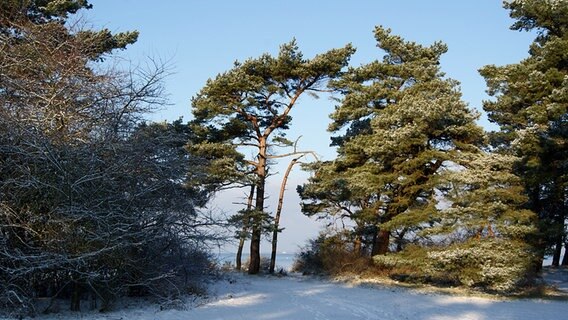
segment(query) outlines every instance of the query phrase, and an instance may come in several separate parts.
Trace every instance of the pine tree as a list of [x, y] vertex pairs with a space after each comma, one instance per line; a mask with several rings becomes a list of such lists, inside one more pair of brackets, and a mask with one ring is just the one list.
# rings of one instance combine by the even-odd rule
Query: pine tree
[[327, 218], [333, 220], [347, 220], [354, 223], [353, 230], [344, 230], [350, 240], [349, 249], [357, 255], [365, 252], [363, 245], [372, 245], [372, 238], [377, 229], [374, 225], [375, 217], [370, 209], [374, 203], [374, 191], [364, 188], [359, 185], [350, 184], [349, 174], [345, 172], [339, 172], [335, 170], [334, 162], [327, 161], [307, 164], [302, 167], [313, 173], [306, 184], [297, 187], [297, 191], [302, 201], [301, 206], [302, 212], [309, 217]]
[[[429, 48], [390, 34], [390, 30], [377, 26], [375, 33], [379, 48], [387, 52], [382, 61], [376, 61], [351, 70], [332, 85], [346, 95], [332, 115], [331, 131], [338, 132], [343, 127], [348, 126], [345, 134], [334, 138], [334, 143], [339, 146], [337, 159], [318, 168], [314, 179], [333, 179], [324, 184], [306, 185], [305, 190], [323, 187], [320, 193], [328, 203], [349, 200], [351, 214], [358, 222], [360, 229], [371, 229], [373, 240], [371, 254], [384, 254], [388, 252], [391, 234], [395, 231], [404, 234], [421, 227], [425, 215], [434, 210], [436, 205], [435, 188], [438, 183], [439, 172], [458, 154], [477, 151], [483, 140], [483, 130], [474, 123], [477, 116], [461, 101], [456, 81], [443, 78], [439, 65], [440, 56], [448, 49], [441, 43], [435, 43]], [[329, 192], [338, 185], [343, 192]]]
[[[277, 57], [265, 54], [258, 58], [235, 63], [234, 68], [209, 81], [192, 101], [195, 131], [201, 135], [201, 140], [190, 146], [193, 151], [209, 158], [212, 162], [211, 171], [220, 183], [230, 184], [243, 179], [254, 182], [256, 195], [254, 210], [255, 214], [252, 218], [249, 274], [259, 273], [260, 261], [260, 241], [265, 210], [265, 187], [269, 166], [269, 160], [275, 156], [271, 150], [283, 141], [285, 131], [291, 123], [291, 112], [296, 106], [299, 98], [305, 93], [316, 93], [324, 88], [328, 80], [337, 77], [345, 66], [354, 50], [350, 45], [340, 49], [335, 49], [316, 56], [312, 59], [304, 59], [294, 40], [281, 46], [280, 51]], [[250, 151], [255, 155], [251, 158], [245, 158]]]
[[522, 208], [526, 201], [520, 179], [513, 174], [513, 164], [518, 159], [510, 156], [484, 152], [464, 154], [454, 160], [456, 165], [443, 174], [438, 189], [443, 196], [444, 205], [431, 212], [430, 219], [433, 223], [422, 231], [422, 235], [437, 240], [427, 253], [423, 273], [433, 277], [472, 287], [477, 287], [494, 291], [511, 291], [520, 286], [530, 283], [533, 278], [534, 252], [528, 240], [532, 237], [535, 231], [535, 214], [531, 211]]
[[[540, 247], [541, 258], [549, 247], [553, 249], [553, 265], [559, 265], [561, 250], [566, 237], [567, 168], [568, 148], [567, 110], [568, 106], [568, 17], [568, 2], [555, 0], [518, 0], [505, 3], [504, 7], [510, 10], [510, 16], [517, 20], [512, 26], [513, 30], [537, 31], [537, 36], [529, 51], [529, 57], [515, 64], [500, 66], [488, 65], [479, 71], [487, 80], [488, 93], [496, 99], [484, 102], [484, 107], [490, 120], [499, 125], [500, 131], [492, 133], [492, 141], [501, 153], [516, 155], [520, 158], [515, 167], [515, 172], [522, 178], [526, 194], [529, 198], [528, 208], [539, 214], [540, 234], [535, 244]], [[568, 264], [566, 254], [564, 263]]]
[[[380, 48], [387, 52], [383, 59], [351, 70], [331, 84], [345, 95], [333, 114], [330, 129], [335, 132], [346, 126], [345, 133], [332, 139], [338, 146], [338, 157], [335, 161], [313, 165], [314, 174], [309, 183], [298, 189], [304, 201], [303, 210], [311, 214], [337, 214], [353, 219], [356, 227], [353, 248], [372, 231], [371, 254], [378, 265], [385, 267], [402, 266], [422, 279], [441, 279], [459, 284], [503, 291], [514, 289], [526, 276], [532, 261], [531, 248], [526, 241], [533, 231], [533, 212], [519, 208], [526, 202], [517, 177], [511, 173], [514, 156], [490, 154], [484, 150], [486, 142], [484, 131], [475, 123], [477, 116], [462, 100], [456, 81], [444, 78], [439, 65], [440, 56], [447, 50], [441, 42], [425, 47], [390, 34], [390, 30], [378, 26], [374, 32]], [[390, 256], [392, 235], [396, 237], [396, 254]], [[511, 248], [507, 255], [500, 254], [504, 245]]]

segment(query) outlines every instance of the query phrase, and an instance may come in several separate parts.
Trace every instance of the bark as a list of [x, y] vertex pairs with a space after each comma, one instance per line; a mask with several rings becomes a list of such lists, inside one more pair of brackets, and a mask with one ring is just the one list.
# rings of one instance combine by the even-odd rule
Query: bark
[[559, 235], [556, 240], [555, 248], [553, 256], [552, 265], [553, 267], [557, 267], [560, 265], [560, 261], [563, 244], [562, 237], [563, 236]]
[[[242, 254], [247, 233], [249, 228], [248, 221], [248, 217], [244, 217], [243, 220], [243, 225], [240, 236], [239, 241], [239, 243], [236, 256], [236, 270], [241, 270], [242, 262]], [[247, 200], [247, 211], [250, 211], [252, 208], [252, 202], [254, 197], [255, 185], [251, 185], [251, 189]]]
[[378, 230], [378, 231], [374, 237], [373, 242], [372, 252], [372, 256], [377, 255], [383, 255], [387, 253], [388, 253], [389, 249], [390, 233], [390, 231], [386, 230]]
[[[266, 138], [262, 137], [259, 142], [259, 158], [257, 168], [257, 176], [258, 178], [256, 195], [255, 210], [259, 213], [264, 211], [265, 190], [266, 174], [266, 153], [267, 151]], [[260, 270], [260, 245], [263, 221], [262, 220], [262, 215], [258, 214], [255, 214], [252, 223], [252, 227], [250, 249], [250, 255], [248, 273], [251, 274], [258, 274]]]
[[[240, 240], [239, 238], [239, 243], [236, 255], [236, 264], [235, 269], [237, 270], [241, 270], [242, 266], [242, 254], [244, 246], [245, 241], [245, 237], [243, 236], [241, 236]], [[246, 232], [245, 228], [243, 226], [243, 232]]]
[[353, 252], [358, 256], [362, 254], [362, 243], [361, 238], [359, 234], [356, 234], [355, 237], [353, 245]]
[[555, 208], [557, 212], [557, 216], [555, 218], [555, 222], [559, 230], [557, 235], [555, 235], [555, 248], [553, 256], [552, 266], [557, 267], [560, 265], [561, 254], [564, 243], [565, 217], [564, 210], [565, 210], [564, 203], [564, 195], [563, 188], [560, 188], [561, 182], [555, 181], [557, 190], [555, 193], [555, 198], [556, 204]]
[[71, 301], [70, 310], [73, 311], [80, 311], [80, 305], [81, 289], [80, 285], [76, 282], [73, 282], [71, 297]]
[[90, 310], [95, 310], [97, 307], [97, 296], [95, 291], [91, 288], [88, 293], [89, 293], [89, 295], [90, 307], [89, 305]]
[[399, 252], [403, 250], [404, 248], [404, 237], [406, 233], [406, 229], [404, 229], [397, 235], [396, 242], [396, 252]]
[[270, 264], [269, 273], [274, 273], [276, 258], [277, 248], [277, 244], [279, 229], [279, 222], [283, 205], [283, 199], [287, 182], [288, 177], [293, 167], [301, 157], [293, 159], [289, 164], [283, 178], [281, 185], [278, 202], [277, 210], [275, 216], [274, 223], [274, 227], [272, 241], [272, 248]]
[[564, 243], [564, 254], [563, 259], [561, 265], [564, 266], [568, 266], [568, 242]]

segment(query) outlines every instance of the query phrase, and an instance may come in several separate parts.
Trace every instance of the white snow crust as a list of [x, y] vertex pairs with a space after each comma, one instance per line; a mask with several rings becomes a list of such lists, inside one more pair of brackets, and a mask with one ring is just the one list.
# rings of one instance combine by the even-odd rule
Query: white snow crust
[[212, 284], [210, 297], [188, 303], [187, 307], [180, 309], [160, 310], [157, 305], [138, 305], [108, 313], [86, 312], [79, 314], [67, 313], [43, 316], [39, 319], [125, 320], [129, 319], [150, 320], [184, 320], [188, 319], [209, 320], [255, 319], [264, 320], [305, 319], [321, 320], [336, 319], [381, 319], [390, 320], [405, 319], [444, 320], [449, 319], [476, 320], [505, 320], [564, 319], [568, 310], [568, 302], [534, 299], [502, 299], [462, 296], [424, 292], [410, 289], [393, 287], [369, 287], [352, 285], [298, 276], [281, 277], [253, 276], [232, 273], [228, 278]]

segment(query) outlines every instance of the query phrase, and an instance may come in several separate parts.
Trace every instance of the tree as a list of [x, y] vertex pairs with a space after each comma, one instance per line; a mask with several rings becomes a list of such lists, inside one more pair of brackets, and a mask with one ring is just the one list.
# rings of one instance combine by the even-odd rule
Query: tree
[[149, 294], [163, 297], [182, 292], [180, 286], [204, 271], [207, 260], [198, 248], [211, 236], [201, 228], [212, 224], [196, 210], [207, 198], [208, 190], [185, 187], [188, 180], [196, 179], [201, 173], [197, 168], [198, 161], [183, 149], [192, 132], [178, 122], [165, 125], [143, 125], [140, 120], [145, 112], [165, 104], [161, 80], [168, 72], [162, 64], [155, 64], [153, 69], [127, 70], [106, 69], [96, 62], [111, 56], [112, 51], [134, 41], [136, 33], [111, 35], [107, 32], [71, 30], [64, 24], [67, 14], [89, 5], [84, 1], [3, 1], [0, 16], [0, 306], [13, 308], [18, 316], [34, 314], [36, 297], [70, 298], [72, 310], [79, 310], [81, 298], [86, 292], [103, 301], [103, 309], [119, 294]]
[[252, 210], [253, 201], [255, 186], [253, 183], [250, 188], [251, 188], [247, 198], [246, 212], [241, 212], [236, 217], [238, 222], [237, 227], [240, 227], [240, 232], [238, 235], [239, 242], [236, 255], [236, 270], [241, 270], [242, 264], [242, 254], [244, 247], [245, 242], [249, 234], [249, 226], [250, 222], [246, 213]]
[[[447, 50], [446, 46], [437, 42], [428, 48], [390, 34], [390, 30], [377, 26], [375, 33], [379, 48], [387, 52], [382, 61], [375, 61], [357, 68], [352, 68], [340, 79], [332, 83], [333, 87], [342, 92], [345, 96], [332, 115], [331, 131], [339, 133], [341, 128], [348, 126], [344, 134], [333, 138], [333, 144], [339, 146], [338, 157], [335, 161], [320, 165], [311, 184], [304, 186], [304, 196], [313, 200], [303, 208], [324, 212], [337, 211], [354, 218], [359, 231], [372, 229], [371, 255], [388, 253], [391, 235], [395, 230], [404, 236], [422, 227], [426, 216], [435, 208], [437, 202], [435, 192], [440, 172], [461, 154], [475, 152], [483, 142], [483, 130], [474, 123], [477, 116], [461, 100], [456, 81], [443, 78], [439, 65], [440, 56]], [[324, 196], [321, 201], [313, 196]]]
[[[270, 148], [276, 146], [291, 122], [290, 113], [304, 93], [316, 93], [324, 89], [327, 81], [340, 75], [354, 49], [349, 45], [340, 49], [335, 49], [316, 56], [312, 60], [304, 59], [295, 41], [281, 45], [279, 55], [275, 57], [265, 54], [258, 58], [235, 63], [234, 68], [209, 81], [192, 101], [196, 130], [207, 137], [192, 147], [195, 152], [209, 156], [212, 160], [215, 170], [221, 168], [219, 176], [226, 181], [234, 182], [233, 177], [243, 177], [235, 172], [246, 173], [256, 185], [256, 193], [254, 210], [257, 214], [252, 218], [249, 274], [259, 273], [260, 261], [260, 246], [262, 223], [262, 218], [265, 214], [265, 186], [269, 165], [269, 160], [275, 157]], [[254, 156], [250, 158], [245, 157], [246, 152], [253, 152]], [[238, 167], [250, 170], [234, 170]]]
[[0, 7], [2, 13], [2, 28], [13, 28], [12, 22], [21, 19], [25, 19], [35, 24], [43, 24], [53, 22], [65, 22], [69, 14], [73, 14], [82, 9], [89, 9], [93, 7], [85, 0], [65, 0], [61, 1], [47, 0], [26, 0], [22, 1], [18, 0], [9, 0], [1, 2]]
[[[342, 135], [333, 138], [333, 143], [339, 146], [337, 159], [331, 162], [315, 164], [313, 178], [299, 190], [304, 202], [303, 210], [309, 214], [338, 215], [355, 220], [353, 251], [359, 252], [359, 242], [367, 240], [376, 265], [388, 268], [405, 267], [421, 279], [442, 279], [460, 284], [496, 290], [510, 290], [520, 284], [527, 274], [532, 259], [530, 246], [525, 243], [533, 230], [533, 213], [520, 208], [526, 200], [510, 167], [514, 159], [509, 156], [493, 155], [484, 150], [486, 139], [483, 131], [475, 122], [477, 116], [462, 100], [456, 81], [444, 78], [439, 65], [440, 56], [447, 50], [441, 42], [426, 47], [390, 34], [390, 30], [378, 26], [374, 32], [380, 48], [387, 52], [383, 59], [351, 70], [331, 84], [345, 95], [332, 115], [331, 131], [337, 132], [348, 125]], [[505, 244], [511, 247], [512, 266], [500, 267], [506, 259], [496, 259]], [[453, 259], [467, 251], [462, 264]], [[390, 246], [392, 236], [396, 236], [396, 246]], [[499, 271], [488, 275], [492, 268]], [[469, 250], [478, 246], [484, 250]]]
[[485, 152], [463, 156], [459, 162], [460, 167], [455, 167], [445, 174], [439, 188], [447, 205], [432, 212], [432, 220], [437, 222], [423, 232], [432, 239], [443, 239], [442, 243], [428, 252], [428, 266], [424, 273], [437, 273], [436, 278], [449, 279], [463, 285], [497, 291], [510, 291], [530, 283], [535, 275], [532, 268], [535, 260], [534, 250], [529, 241], [535, 232], [535, 215], [531, 210], [522, 209], [527, 200], [520, 179], [513, 173], [514, 157]]
[[[304, 214], [310, 217], [317, 217], [323, 219], [331, 218], [330, 226], [339, 220], [342, 225], [352, 226], [352, 230], [344, 230], [351, 242], [350, 250], [357, 255], [371, 252], [367, 249], [372, 247], [373, 235], [376, 230], [372, 214], [367, 214], [373, 202], [373, 193], [349, 184], [348, 176], [341, 172], [337, 172], [333, 161], [307, 163], [303, 168], [314, 173], [306, 184], [296, 187], [301, 199], [301, 209]], [[345, 220], [352, 223], [344, 223]]]
[[274, 220], [272, 234], [272, 248], [269, 269], [269, 273], [274, 273], [276, 262], [277, 249], [278, 233], [282, 231], [279, 225], [284, 200], [284, 196], [289, 175], [295, 165], [300, 163], [299, 160], [308, 154], [311, 154], [317, 159], [315, 152], [311, 151], [297, 151], [296, 147], [299, 139], [294, 143], [294, 153], [293, 151], [294, 158], [289, 163], [285, 172], [282, 180], [278, 199], [278, 203], [276, 211], [274, 216]]
[[[519, 0], [504, 3], [504, 7], [510, 10], [510, 16], [516, 20], [511, 29], [516, 30], [537, 31], [537, 36], [529, 51], [529, 57], [518, 63], [502, 66], [489, 65], [482, 68], [480, 72], [487, 82], [488, 93], [496, 99], [484, 102], [484, 108], [490, 120], [499, 125], [500, 131], [492, 133], [492, 143], [500, 153], [516, 155], [520, 160], [516, 163], [515, 172], [522, 178], [526, 195], [530, 198], [526, 208], [538, 213], [540, 222], [540, 234], [535, 243], [540, 249], [541, 258], [549, 247], [553, 249], [553, 265], [559, 266], [561, 250], [566, 238], [567, 182], [568, 130], [566, 129], [568, 98], [568, 59], [566, 55], [568, 48], [568, 3], [564, 1], [544, 0], [545, 1]], [[568, 264], [568, 259], [565, 254], [564, 264]]]

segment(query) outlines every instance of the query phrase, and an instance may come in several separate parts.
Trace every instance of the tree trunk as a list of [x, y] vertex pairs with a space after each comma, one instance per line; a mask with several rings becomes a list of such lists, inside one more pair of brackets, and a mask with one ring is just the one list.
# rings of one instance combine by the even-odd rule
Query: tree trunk
[[279, 222], [283, 205], [283, 199], [287, 182], [288, 177], [293, 167], [301, 157], [293, 159], [289, 164], [285, 173], [282, 181], [279, 195], [278, 204], [275, 216], [274, 223], [274, 227], [272, 241], [272, 248], [270, 264], [269, 273], [274, 273], [276, 258], [277, 248], [277, 244], [279, 228]]
[[[552, 266], [557, 267], [560, 265], [561, 254], [564, 243], [565, 220], [564, 209], [564, 197], [563, 189], [557, 186], [556, 188], [561, 191], [556, 191], [556, 205], [557, 215], [555, 218], [555, 223], [557, 227], [558, 233], [555, 237], [555, 248], [553, 256]], [[558, 184], [560, 182], [555, 182]]]
[[354, 239], [353, 246], [353, 253], [357, 255], [358, 256], [362, 255], [362, 243], [361, 238], [359, 234], [356, 234]]
[[76, 312], [80, 311], [80, 302], [81, 290], [80, 286], [77, 282], [73, 282], [71, 296], [70, 306], [70, 310]]
[[248, 273], [251, 274], [258, 274], [260, 270], [260, 247], [263, 219], [261, 214], [264, 210], [265, 189], [266, 175], [266, 153], [267, 149], [266, 142], [266, 138], [263, 137], [259, 139], [259, 156], [257, 170], [257, 186], [255, 207], [256, 213], [253, 218], [252, 225], [249, 266]]
[[[236, 270], [241, 270], [242, 262], [242, 254], [247, 233], [249, 228], [248, 223], [249, 217], [244, 216], [243, 219], [243, 227], [240, 234], [239, 243], [236, 255]], [[252, 208], [252, 202], [254, 197], [255, 185], [253, 184], [250, 191], [247, 201], [247, 210], [249, 213]]]
[[568, 266], [568, 242], [565, 242], [564, 245], [564, 254], [561, 265], [564, 266]]
[[97, 296], [95, 290], [91, 288], [89, 291], [90, 311], [91, 310], [95, 310], [97, 307]]
[[408, 230], [404, 229], [397, 235], [396, 242], [396, 252], [399, 252], [403, 250], [404, 248], [404, 237], [407, 231]]
[[[239, 243], [236, 255], [236, 264], [235, 269], [240, 271], [242, 267], [242, 254], [244, 246], [245, 241], [245, 237], [243, 236], [241, 236], [239, 240]], [[244, 226], [242, 232], [246, 232]]]
[[563, 244], [562, 237], [563, 236], [559, 235], [556, 241], [555, 248], [553, 256], [552, 265], [553, 267], [557, 267], [560, 265], [560, 261]]
[[[253, 218], [252, 227], [250, 247], [250, 255], [248, 273], [251, 274], [258, 274], [260, 270], [260, 245], [262, 229], [262, 218], [259, 211]], [[257, 197], [263, 197], [264, 197], [264, 186], [261, 186], [259, 182], [257, 193]], [[257, 204], [256, 209], [258, 210], [260, 202], [258, 198], [256, 199]]]
[[380, 228], [374, 238], [372, 250], [372, 256], [377, 255], [383, 255], [387, 253], [388, 253], [389, 249], [390, 233], [390, 231], [386, 230], [380, 230]]

